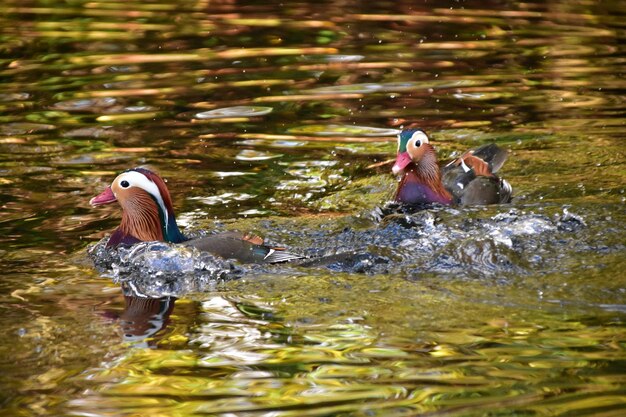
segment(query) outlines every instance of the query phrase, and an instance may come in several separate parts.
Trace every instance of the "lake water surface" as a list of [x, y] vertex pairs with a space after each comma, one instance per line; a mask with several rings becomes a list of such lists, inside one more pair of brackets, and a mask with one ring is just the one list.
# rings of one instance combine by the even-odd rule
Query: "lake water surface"
[[[414, 416], [620, 416], [626, 414], [626, 98], [626, 11], [622, 2], [374, 1], [261, 2], [228, 0], [108, 1], [4, 0], [0, 6], [0, 412], [7, 416]], [[310, 256], [350, 253], [349, 261], [324, 267], [279, 266], [236, 269], [228, 280], [182, 271], [95, 268], [86, 250], [119, 225], [119, 207], [91, 208], [87, 201], [105, 188], [120, 171], [140, 165], [150, 166], [167, 179], [180, 223], [187, 231], [244, 229]], [[429, 132], [442, 160], [481, 143], [496, 142], [511, 153], [501, 173], [516, 189], [512, 204], [485, 208], [436, 208], [412, 215], [394, 214], [381, 218], [378, 208], [392, 197], [396, 183], [390, 172], [398, 128], [418, 125]], [[139, 279], [151, 296], [166, 288], [170, 297], [146, 299], [122, 291], [119, 281]]]

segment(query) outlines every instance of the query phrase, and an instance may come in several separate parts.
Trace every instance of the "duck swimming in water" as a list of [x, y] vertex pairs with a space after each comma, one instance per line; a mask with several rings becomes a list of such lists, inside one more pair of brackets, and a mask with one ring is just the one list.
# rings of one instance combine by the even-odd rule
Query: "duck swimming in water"
[[279, 263], [303, 258], [301, 256], [292, 254], [280, 248], [266, 246], [263, 239], [258, 236], [235, 232], [227, 232], [190, 239], [186, 238], [178, 228], [169, 191], [163, 179], [155, 173], [145, 168], [134, 168], [120, 173], [103, 192], [90, 200], [93, 207], [118, 202], [122, 209], [122, 219], [120, 225], [111, 236], [107, 244], [107, 248], [115, 248], [121, 245], [127, 246], [144, 241], [160, 241], [181, 244], [227, 259], [235, 259], [243, 263]]
[[398, 149], [397, 158], [392, 170], [394, 175], [401, 176], [394, 200], [397, 202], [410, 205], [429, 205], [435, 203], [446, 205], [458, 204], [463, 205], [481, 205], [507, 203], [511, 201], [512, 189], [509, 183], [495, 175], [507, 159], [507, 152], [494, 144], [488, 144], [466, 152], [462, 156], [440, 168], [438, 164], [436, 153], [426, 133], [419, 129], [405, 129], [398, 136]]

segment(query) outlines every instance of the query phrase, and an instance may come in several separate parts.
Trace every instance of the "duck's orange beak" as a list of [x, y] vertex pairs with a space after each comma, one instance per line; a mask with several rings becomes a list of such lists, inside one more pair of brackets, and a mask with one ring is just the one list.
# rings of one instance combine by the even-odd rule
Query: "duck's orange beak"
[[109, 185], [103, 192], [96, 196], [90, 199], [89, 204], [93, 206], [98, 206], [108, 204], [117, 201], [117, 200]]
[[393, 175], [397, 175], [403, 171], [412, 161], [411, 157], [408, 153], [408, 152], [397, 153], [397, 158], [395, 163], [392, 168]]

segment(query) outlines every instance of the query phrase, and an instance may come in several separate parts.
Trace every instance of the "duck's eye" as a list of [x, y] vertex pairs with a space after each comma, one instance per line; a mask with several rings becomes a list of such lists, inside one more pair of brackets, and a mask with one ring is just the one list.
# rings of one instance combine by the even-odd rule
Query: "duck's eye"
[[417, 131], [412, 135], [411, 139], [413, 140], [413, 145], [417, 148], [421, 147], [424, 143], [425, 144], [429, 143], [429, 139], [426, 134], [422, 131]]
[[131, 185], [130, 184], [128, 181], [124, 180], [120, 182], [120, 186], [123, 188], [127, 188]]

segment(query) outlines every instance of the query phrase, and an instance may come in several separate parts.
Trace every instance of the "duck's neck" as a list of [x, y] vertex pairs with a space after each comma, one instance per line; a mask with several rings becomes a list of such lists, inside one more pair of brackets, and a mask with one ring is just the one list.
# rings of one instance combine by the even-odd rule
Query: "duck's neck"
[[116, 246], [119, 244], [131, 244], [143, 241], [163, 241], [173, 243], [179, 243], [186, 240], [184, 236], [180, 231], [177, 225], [173, 212], [169, 213], [164, 213], [154, 199], [150, 197], [137, 197], [126, 202], [123, 208], [121, 224], [110, 239], [108, 246]]
[[437, 203], [447, 205], [452, 204], [452, 195], [445, 189], [441, 180], [441, 175], [434, 149], [425, 153], [420, 161], [416, 164], [410, 164], [407, 169], [401, 180], [396, 193], [395, 201], [407, 204], [426, 204]]
[[164, 237], [163, 228], [157, 205], [153, 200], [148, 206], [145, 201], [141, 206], [138, 204], [134, 206], [131, 201], [130, 206], [123, 210], [121, 223], [118, 229], [121, 233], [135, 237], [140, 241], [165, 241]]

